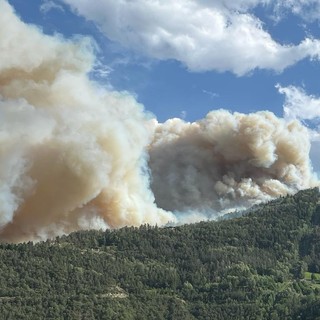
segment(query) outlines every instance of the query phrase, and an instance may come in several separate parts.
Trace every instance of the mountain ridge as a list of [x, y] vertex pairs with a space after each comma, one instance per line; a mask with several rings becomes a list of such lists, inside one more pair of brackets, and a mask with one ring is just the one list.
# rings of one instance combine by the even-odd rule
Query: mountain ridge
[[320, 319], [320, 199], [319, 188], [300, 191], [294, 196], [283, 197], [257, 207], [241, 217], [228, 220], [162, 228], [145, 225], [138, 228], [128, 227], [117, 230], [75, 232], [46, 242], [13, 244], [7, 243], [0, 244], [0, 318], [9, 319], [199, 319]]

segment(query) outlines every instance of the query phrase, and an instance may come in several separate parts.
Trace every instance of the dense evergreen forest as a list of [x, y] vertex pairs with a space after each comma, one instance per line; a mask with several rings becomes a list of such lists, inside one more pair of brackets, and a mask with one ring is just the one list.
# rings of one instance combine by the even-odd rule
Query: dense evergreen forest
[[318, 189], [311, 189], [258, 206], [241, 217], [228, 220], [164, 228], [145, 226], [138, 228], [128, 227], [118, 230], [76, 232], [56, 239], [38, 243], [0, 244], [0, 319], [100, 319], [117, 320], [170, 319], [174, 320], [209, 319], [320, 319], [320, 197]]

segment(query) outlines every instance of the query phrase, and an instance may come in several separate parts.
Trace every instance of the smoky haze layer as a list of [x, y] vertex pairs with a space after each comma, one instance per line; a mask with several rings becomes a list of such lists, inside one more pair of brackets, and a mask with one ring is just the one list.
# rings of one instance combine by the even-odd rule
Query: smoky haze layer
[[247, 115], [238, 113], [231, 114], [227, 111], [220, 110], [211, 112], [204, 119], [194, 123], [186, 123], [179, 119], [172, 119], [162, 124], [156, 124], [155, 138], [150, 148], [150, 159], [149, 163], [152, 173], [152, 188], [158, 205], [165, 210], [185, 212], [197, 210], [212, 215], [238, 208], [246, 208], [253, 204], [303, 189], [317, 184], [313, 176], [309, 158], [310, 144], [307, 129], [296, 121], [287, 122], [278, 118], [270, 112], [261, 112]]
[[[210, 212], [220, 213], [231, 208], [244, 207], [313, 185], [312, 172], [309, 161], [309, 139], [307, 130], [297, 122], [286, 122], [269, 113], [262, 113], [247, 115], [218, 111], [210, 113], [205, 119], [194, 123], [186, 123], [178, 119], [172, 119], [163, 124], [159, 124], [144, 112], [143, 107], [130, 95], [105, 89], [89, 79], [88, 74], [95, 66], [94, 46], [89, 39], [81, 38], [70, 40], [45, 35], [38, 29], [20, 21], [7, 1], [0, 0], [0, 241], [17, 241], [46, 239], [76, 230], [95, 228], [115, 228], [127, 225], [179, 223], [190, 222], [190, 211], [194, 220], [200, 220]], [[150, 188], [150, 170], [152, 174], [152, 192]]]

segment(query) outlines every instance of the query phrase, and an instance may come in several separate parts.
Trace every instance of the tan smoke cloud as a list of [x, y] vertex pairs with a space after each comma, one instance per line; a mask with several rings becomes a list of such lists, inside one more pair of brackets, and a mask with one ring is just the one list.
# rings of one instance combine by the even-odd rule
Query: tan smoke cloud
[[253, 204], [313, 186], [318, 183], [313, 176], [309, 156], [310, 146], [308, 130], [296, 121], [287, 122], [268, 112], [261, 112], [247, 115], [238, 113], [232, 114], [224, 110], [210, 112], [205, 119], [192, 123], [186, 123], [179, 119], [172, 119], [162, 124], [156, 124], [155, 138], [150, 148], [150, 159], [149, 164], [153, 175], [152, 188], [158, 205], [164, 209], [174, 211], [185, 212], [197, 210], [211, 214], [241, 207], [245, 208]]
[[[89, 79], [88, 75], [94, 63], [93, 44], [87, 39], [77, 39], [72, 41], [44, 35], [38, 28], [21, 23], [6, 0], [0, 0], [0, 241], [16, 241], [44, 239], [79, 229], [118, 227], [146, 223], [162, 225], [168, 222], [190, 222], [206, 217], [208, 211], [220, 212], [234, 207], [247, 207], [251, 204], [314, 185], [308, 156], [310, 146], [307, 130], [297, 122], [286, 122], [269, 113], [245, 115], [220, 111], [209, 113], [206, 119], [190, 124], [178, 119], [170, 120], [163, 124], [158, 124], [144, 113], [143, 107], [127, 94], [107, 90]], [[152, 192], [150, 188], [148, 161], [148, 149], [150, 154], [149, 164], [152, 171]], [[180, 211], [176, 216], [169, 211]], [[155, 204], [154, 193], [159, 206]]]
[[172, 214], [156, 208], [153, 195], [149, 189], [149, 180], [146, 174], [146, 157], [145, 148], [149, 143], [152, 136], [151, 127], [142, 107], [130, 95], [114, 92], [109, 92], [89, 80], [87, 74], [94, 60], [89, 40], [84, 39], [73, 42], [43, 35], [37, 28], [22, 23], [15, 15], [6, 1], [0, 0], [0, 187], [0, 239], [16, 241], [31, 239], [45, 238], [79, 229], [115, 227], [145, 223], [155, 223], [162, 224], [174, 219]]

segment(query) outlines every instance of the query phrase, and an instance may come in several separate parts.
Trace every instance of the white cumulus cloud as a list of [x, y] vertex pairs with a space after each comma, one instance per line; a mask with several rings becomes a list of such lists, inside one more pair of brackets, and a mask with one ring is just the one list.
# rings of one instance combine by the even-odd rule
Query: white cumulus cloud
[[255, 69], [269, 69], [280, 72], [287, 67], [305, 58], [319, 58], [320, 48], [320, 40], [307, 38], [297, 45], [284, 45], [274, 40], [264, 27], [263, 22], [248, 11], [258, 5], [269, 4], [273, 1], [246, 0], [238, 4], [230, 0], [200, 1], [188, 0], [164, 1], [150, 0], [119, 1], [107, 0], [60, 0], [70, 5], [75, 12], [96, 23], [104, 34], [110, 39], [131, 50], [137, 51], [149, 57], [161, 60], [173, 59], [182, 62], [190, 71], [206, 71], [213, 70], [222, 72], [230, 71], [238, 75], [243, 75]]
[[309, 128], [309, 134], [311, 143], [310, 158], [314, 170], [320, 178], [320, 137], [319, 126], [317, 129], [317, 125], [320, 118], [320, 97], [308, 94], [303, 88], [299, 87], [292, 86], [283, 87], [278, 84], [277, 87], [278, 91], [285, 96], [285, 100], [283, 108], [284, 112], [284, 117], [288, 119], [308, 120], [312, 123], [312, 128]]
[[282, 87], [279, 85], [276, 86], [280, 93], [285, 95], [284, 113], [284, 117], [292, 119], [307, 120], [312, 120], [316, 118], [320, 117], [320, 98], [313, 95], [308, 95], [303, 88], [294, 86]]

